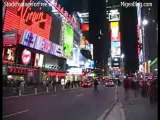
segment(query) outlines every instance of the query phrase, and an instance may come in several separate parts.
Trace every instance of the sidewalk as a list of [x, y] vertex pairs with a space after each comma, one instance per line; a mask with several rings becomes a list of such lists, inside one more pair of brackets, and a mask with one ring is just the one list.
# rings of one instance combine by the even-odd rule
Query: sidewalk
[[[35, 92], [35, 87], [33, 86], [29, 86], [25, 87], [23, 91], [21, 91], [21, 95], [20, 96], [35, 95], [41, 94], [54, 93], [52, 92], [57, 93], [58, 93], [70, 90], [77, 89], [77, 88], [81, 88], [82, 87], [74, 86], [72, 89], [71, 87], [66, 89], [67, 88], [63, 88], [63, 86], [59, 85], [56, 86], [56, 88], [53, 88], [53, 86], [49, 86], [48, 89], [48, 91], [46, 87], [41, 85], [42, 86], [37, 86], [37, 90]], [[18, 96], [19, 96], [19, 94], [19, 90], [14, 89], [13, 87], [3, 87], [3, 98]]]
[[122, 103], [118, 102], [111, 111], [105, 120], [126, 120], [125, 117], [124, 109]]
[[150, 98], [142, 98], [140, 92], [138, 95], [136, 99], [134, 95], [133, 97], [133, 92], [131, 89], [130, 92], [129, 100], [127, 101], [124, 100], [124, 92], [122, 87], [119, 87], [118, 89], [119, 93], [118, 91], [119, 102], [117, 102], [117, 103], [111, 111], [105, 120], [158, 120], [158, 107], [157, 103], [153, 104], [150, 104], [149, 99]]

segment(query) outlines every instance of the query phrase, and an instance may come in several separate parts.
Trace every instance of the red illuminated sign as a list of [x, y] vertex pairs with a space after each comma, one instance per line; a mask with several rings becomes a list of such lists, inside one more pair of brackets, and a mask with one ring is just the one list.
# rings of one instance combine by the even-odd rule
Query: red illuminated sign
[[6, 63], [14, 63], [15, 57], [15, 48], [11, 47], [13, 48], [9, 47], [5, 47], [4, 49], [3, 47], [2, 59], [3, 57], [3, 62]]
[[[18, 5], [13, 7], [12, 6], [8, 6], [6, 9], [5, 17], [4, 18], [4, 22], [3, 31], [14, 30], [18, 30], [18, 35], [22, 36], [21, 35], [25, 29], [27, 29], [32, 32], [37, 34], [47, 39], [49, 39], [50, 35], [50, 31], [52, 19], [52, 17], [44, 12], [40, 11], [36, 11], [32, 10], [31, 6], [26, 6]], [[22, 1], [16, 0], [7, 0], [8, 3], [21, 3], [19, 4], [27, 3], [31, 3], [34, 1], [32, 0], [20, 0]], [[38, 9], [40, 9], [39, 7]]]
[[111, 41], [118, 41], [119, 43], [120, 39], [120, 32], [115, 33], [111, 32]]
[[89, 31], [89, 24], [82, 24], [81, 26], [81, 30], [84, 31]]
[[17, 43], [17, 31], [15, 30], [11, 30], [13, 31], [7, 31], [3, 33], [3, 45], [11, 45], [12, 44], [13, 45]]
[[62, 73], [54, 72], [48, 72], [48, 75], [51, 76], [59, 76], [63, 77], [66, 76], [66, 73]]
[[21, 60], [22, 58], [22, 63], [26, 65], [29, 64], [29, 63], [31, 59], [31, 52], [29, 50], [25, 49], [24, 49], [22, 53]]
[[[37, 12], [31, 11], [31, 7], [28, 5], [25, 9], [25, 7], [20, 5], [18, 9], [18, 12], [20, 12], [20, 17], [26, 20], [24, 21], [26, 22], [31, 21], [32, 23], [30, 24], [36, 24], [34, 23], [39, 22], [43, 20], [44, 14], [43, 12]], [[24, 4], [25, 2], [25, 0], [24, 0], [20, 3]], [[29, 3], [32, 3], [32, 0], [30, 0]]]

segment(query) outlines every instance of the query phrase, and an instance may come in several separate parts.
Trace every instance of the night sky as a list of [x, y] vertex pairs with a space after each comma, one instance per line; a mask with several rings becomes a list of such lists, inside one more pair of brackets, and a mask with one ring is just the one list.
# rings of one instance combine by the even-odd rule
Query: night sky
[[[89, 15], [90, 29], [89, 34], [90, 38], [89, 40], [94, 46], [94, 60], [95, 60], [101, 63], [103, 61], [107, 62], [107, 59], [110, 53], [109, 52], [110, 41], [109, 38], [109, 29], [110, 28], [106, 27], [110, 25], [105, 21], [105, 3], [104, 5], [105, 0], [99, 0], [101, 1], [93, 0], [89, 0], [89, 9], [90, 17]], [[122, 51], [125, 55], [125, 67], [126, 71], [130, 72], [134, 72], [138, 69], [138, 65], [137, 48], [136, 50], [137, 45], [136, 40], [137, 42], [136, 28], [137, 22], [136, 9], [134, 8], [128, 8], [126, 9], [122, 8], [120, 26], [122, 42]], [[65, 8], [67, 10], [70, 12], [75, 11], [73, 10], [82, 11], [83, 9], [83, 5], [81, 4], [85, 1], [81, 0], [59, 0], [59, 4], [60, 2]], [[99, 35], [99, 30], [101, 29], [103, 34], [101, 37], [101, 39], [98, 39]]]

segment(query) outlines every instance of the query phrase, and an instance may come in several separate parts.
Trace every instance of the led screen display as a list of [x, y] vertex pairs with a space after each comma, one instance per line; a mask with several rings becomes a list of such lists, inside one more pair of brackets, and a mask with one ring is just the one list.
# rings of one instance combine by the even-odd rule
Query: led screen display
[[81, 26], [81, 30], [84, 31], [82, 32], [89, 31], [89, 24], [82, 24]]
[[111, 33], [111, 41], [120, 41], [120, 32], [116, 31], [113, 30]]
[[11, 30], [9, 31], [3, 32], [3, 45], [7, 45], [16, 44], [17, 42], [17, 30]]
[[111, 42], [111, 46], [114, 47], [120, 47], [120, 42]]
[[23, 34], [22, 38], [20, 42], [20, 44], [33, 48], [34, 48], [35, 43], [37, 38], [37, 35], [29, 31], [25, 30]]
[[119, 56], [121, 55], [121, 51], [120, 47], [112, 47], [111, 45], [111, 55], [112, 57]]
[[73, 49], [73, 41], [74, 33], [73, 29], [69, 26], [70, 25], [64, 24], [64, 37], [63, 46], [64, 54], [68, 57], [72, 57]]
[[111, 41], [120, 41], [120, 37], [119, 26], [119, 22], [112, 22], [110, 23], [111, 33]]
[[119, 30], [119, 22], [111, 22], [111, 30], [113, 31], [115, 28], [118, 32]]
[[119, 12], [115, 13], [109, 13], [109, 21], [119, 21], [120, 20], [120, 16]]
[[36, 53], [35, 55], [35, 59], [34, 66], [37, 67], [42, 67], [43, 63], [44, 55]]
[[49, 53], [49, 52], [51, 48], [51, 42], [48, 40], [39, 36], [37, 36], [36, 44], [35, 45], [35, 49], [48, 53]]
[[3, 48], [3, 54], [2, 55], [3, 63], [4, 61], [9, 63], [12, 62], [13, 63], [15, 59], [15, 49], [17, 48], [11, 47], [7, 47]]
[[114, 57], [116, 58], [112, 58], [111, 62], [111, 66], [114, 67], [120, 67], [120, 57]]

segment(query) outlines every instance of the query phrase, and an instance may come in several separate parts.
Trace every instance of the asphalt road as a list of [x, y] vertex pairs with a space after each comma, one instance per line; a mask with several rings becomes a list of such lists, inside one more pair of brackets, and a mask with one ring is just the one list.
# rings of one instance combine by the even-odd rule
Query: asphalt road
[[96, 120], [101, 117], [104, 112], [112, 106], [110, 105], [114, 102], [115, 98], [115, 87], [111, 87], [99, 86], [99, 93], [95, 93], [93, 92], [93, 88], [80, 88], [73, 90], [55, 94], [53, 93], [34, 96], [27, 96], [3, 99], [3, 119], [6, 120]]

